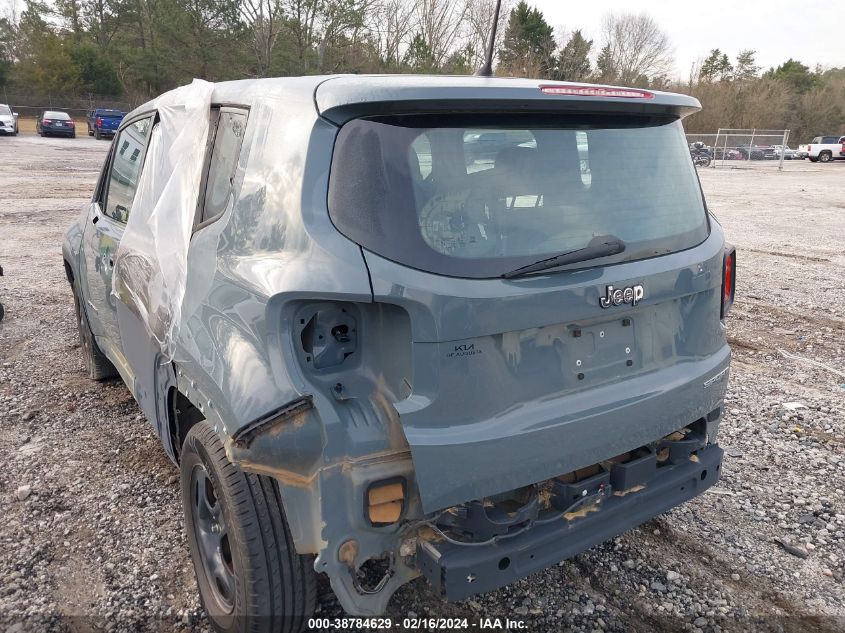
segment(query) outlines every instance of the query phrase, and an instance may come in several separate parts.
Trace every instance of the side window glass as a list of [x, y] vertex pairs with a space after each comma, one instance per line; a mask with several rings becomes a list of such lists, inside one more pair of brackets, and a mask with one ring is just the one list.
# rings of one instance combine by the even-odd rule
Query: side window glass
[[227, 206], [232, 192], [232, 185], [238, 161], [246, 124], [247, 117], [245, 112], [224, 110], [220, 113], [210, 161], [200, 222], [208, 221], [223, 213]]
[[107, 184], [109, 178], [111, 161], [114, 153], [114, 148], [112, 147], [109, 151], [98, 178], [95, 190], [93, 201], [99, 204], [101, 209], [104, 209], [104, 203], [106, 194]]
[[152, 118], [146, 118], [135, 122], [126, 127], [119, 135], [114, 147], [119, 148], [114, 157], [109, 175], [108, 192], [104, 214], [121, 223], [127, 222], [137, 188], [145, 151], [149, 137], [152, 122]]

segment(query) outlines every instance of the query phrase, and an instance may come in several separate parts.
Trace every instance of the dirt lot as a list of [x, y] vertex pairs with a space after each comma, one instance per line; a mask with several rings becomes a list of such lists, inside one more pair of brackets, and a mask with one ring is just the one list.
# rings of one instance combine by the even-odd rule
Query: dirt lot
[[[845, 322], [845, 195], [845, 163], [815, 166], [803, 161], [788, 163], [783, 174], [766, 165], [750, 165], [747, 169], [703, 170], [701, 177], [710, 205], [739, 251], [738, 299], [728, 323], [734, 361], [721, 441], [727, 452], [722, 482], [707, 494], [621, 537], [498, 592], [456, 604], [444, 604], [419, 580], [395, 595], [388, 613], [396, 620], [408, 616], [512, 617], [525, 620], [529, 631], [585, 630], [634, 631], [845, 630]], [[8, 312], [0, 327], [0, 602], [0, 630], [203, 630], [208, 627], [199, 606], [182, 527], [177, 474], [122, 383], [92, 384], [83, 375], [70, 294], [61, 263], [60, 236], [88, 198], [109, 143], [87, 139], [43, 139], [24, 135], [0, 140], [0, 259], [7, 276], [0, 279], [0, 298]], [[321, 615], [341, 615], [326, 587], [320, 600]], [[790, 554], [776, 539], [796, 548]]]

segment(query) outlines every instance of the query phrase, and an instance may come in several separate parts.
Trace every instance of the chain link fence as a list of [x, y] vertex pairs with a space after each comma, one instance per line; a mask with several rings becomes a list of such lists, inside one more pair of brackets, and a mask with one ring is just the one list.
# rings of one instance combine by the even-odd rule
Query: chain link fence
[[719, 128], [716, 134], [686, 134], [691, 151], [708, 152], [711, 159], [710, 167], [743, 167], [755, 160], [755, 166], [769, 166], [782, 170], [784, 161], [802, 158], [796, 151], [788, 146], [790, 130], [736, 129]]
[[2, 93], [2, 103], [7, 104], [22, 118], [34, 118], [47, 110], [57, 110], [66, 112], [73, 118], [84, 119], [88, 112], [96, 108], [107, 108], [128, 112], [138, 105], [129, 101], [116, 99], [112, 96], [101, 95], [90, 93], [73, 95], [25, 94], [7, 91], [5, 88]]

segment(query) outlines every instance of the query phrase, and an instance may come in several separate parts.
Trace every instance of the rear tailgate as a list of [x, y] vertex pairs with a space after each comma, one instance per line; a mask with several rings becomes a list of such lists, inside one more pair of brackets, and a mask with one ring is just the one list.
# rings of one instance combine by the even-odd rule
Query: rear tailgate
[[109, 115], [104, 115], [96, 118], [101, 122], [99, 128], [100, 126], [101, 131], [108, 131], [112, 132], [116, 131], [119, 127], [122, 121], [123, 117], [119, 116]]
[[[538, 482], [608, 459], [655, 440], [716, 410], [724, 396], [730, 354], [719, 318], [721, 289], [722, 233], [715, 223], [712, 236], [697, 248], [647, 262], [634, 262], [600, 270], [559, 274], [540, 279], [474, 281], [447, 279], [408, 269], [366, 252], [376, 300], [401, 305], [412, 315], [414, 334], [413, 396], [396, 405], [411, 449], [424, 510], [430, 511]], [[642, 284], [645, 296], [636, 307], [625, 304], [605, 309], [598, 304], [608, 285], [623, 287]], [[501, 332], [503, 322], [514, 328]]]

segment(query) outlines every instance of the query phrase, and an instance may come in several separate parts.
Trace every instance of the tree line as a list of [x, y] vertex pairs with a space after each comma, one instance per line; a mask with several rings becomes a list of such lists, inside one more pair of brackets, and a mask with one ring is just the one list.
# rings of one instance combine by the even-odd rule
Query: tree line
[[[22, 10], [0, 17], [0, 86], [18, 94], [76, 95], [90, 93], [137, 103], [197, 77], [213, 81], [254, 77], [331, 73], [432, 73], [469, 74], [481, 65], [492, 25], [496, 0], [49, 0], [25, 0]], [[740, 50], [733, 56], [714, 48], [683, 82], [669, 78], [674, 65], [671, 40], [648, 13], [607, 13], [595, 40], [586, 38], [580, 28], [565, 32], [550, 25], [541, 11], [527, 3], [505, 0], [497, 35], [496, 74], [669, 89], [694, 94], [706, 109], [687, 120], [690, 132], [711, 132], [720, 127], [792, 128], [793, 138], [820, 133], [837, 133], [842, 125], [845, 100], [845, 69], [820, 70], [791, 59], [765, 72], [755, 62], [754, 50]]]

